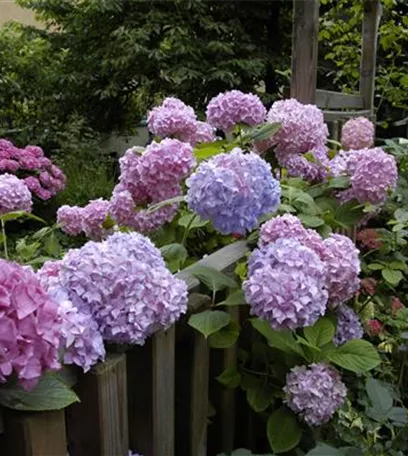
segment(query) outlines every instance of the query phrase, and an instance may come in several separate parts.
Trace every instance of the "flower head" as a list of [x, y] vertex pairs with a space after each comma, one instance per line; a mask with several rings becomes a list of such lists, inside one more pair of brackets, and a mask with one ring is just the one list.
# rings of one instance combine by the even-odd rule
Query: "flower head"
[[89, 309], [96, 321], [105, 340], [118, 343], [143, 344], [146, 338], [160, 328], [165, 329], [175, 322], [187, 309], [187, 287], [185, 282], [175, 278], [166, 267], [158, 249], [145, 237], [136, 233], [116, 233], [100, 243], [90, 241], [80, 249], [70, 251], [63, 260], [60, 283], [70, 291], [70, 297], [81, 300]]
[[381, 322], [376, 319], [372, 319], [367, 322], [367, 326], [368, 332], [371, 336], [378, 336], [383, 330], [383, 325]]
[[405, 308], [405, 305], [401, 302], [399, 298], [395, 296], [393, 296], [392, 299], [392, 315], [394, 316], [401, 310]]
[[190, 143], [193, 147], [194, 146], [199, 143], [203, 143], [215, 141], [216, 137], [215, 133], [215, 129], [210, 124], [205, 122], [197, 121], [195, 125], [195, 130], [193, 134], [189, 137], [184, 137], [183, 140]]
[[339, 373], [331, 367], [322, 363], [306, 366], [295, 366], [289, 373], [286, 378], [286, 385], [283, 390], [286, 394], [285, 403], [296, 413], [310, 426], [319, 426], [328, 422], [332, 417], [337, 409], [341, 407], [347, 394], [347, 388], [341, 380]]
[[246, 94], [238, 90], [232, 90], [220, 94], [211, 99], [207, 107], [207, 122], [214, 127], [224, 131], [228, 131], [238, 124], [244, 124], [254, 126], [264, 122], [266, 111], [259, 97], [251, 93]]
[[337, 321], [337, 330], [335, 335], [333, 341], [336, 345], [342, 345], [348, 341], [354, 339], [361, 339], [364, 333], [363, 328], [359, 319], [359, 318], [352, 308], [346, 305], [341, 305], [336, 309]]
[[32, 207], [32, 196], [29, 190], [23, 181], [13, 175], [8, 174], [0, 175], [0, 216], [10, 212], [21, 211], [30, 212]]
[[195, 212], [204, 220], [211, 220], [215, 228], [223, 234], [244, 234], [256, 226], [260, 217], [267, 213], [276, 211], [280, 202], [280, 185], [272, 176], [270, 165], [254, 153], [245, 154], [238, 147], [228, 154], [221, 154], [201, 164], [197, 171], [186, 181], [189, 188], [187, 197], [189, 208]]
[[353, 119], [350, 119], [343, 125], [341, 133], [341, 142], [344, 148], [349, 149], [357, 149], [369, 148], [373, 146], [374, 142], [374, 125], [371, 121], [366, 118], [362, 117], [358, 117]]
[[80, 234], [83, 230], [82, 225], [82, 214], [83, 208], [76, 206], [72, 206], [64, 205], [59, 208], [57, 212], [57, 222], [61, 227], [64, 232], [72, 236], [76, 236]]
[[61, 328], [57, 305], [41, 286], [32, 269], [0, 259], [0, 383], [5, 382], [9, 376], [15, 374], [24, 388], [29, 389], [35, 386], [43, 373], [48, 370], [54, 370], [59, 368], [58, 357], [58, 344]]
[[366, 248], [371, 250], [380, 248], [383, 244], [381, 239], [381, 235], [376, 229], [370, 228], [360, 230], [357, 234], [357, 239], [360, 243], [362, 247]]
[[91, 201], [80, 211], [82, 218], [82, 229], [87, 237], [93, 240], [99, 241], [105, 238], [109, 233], [103, 226], [108, 214], [109, 202], [100, 198], [96, 200]]
[[251, 308], [251, 313], [269, 322], [274, 329], [294, 329], [312, 325], [325, 313], [327, 304], [328, 294], [325, 288], [325, 266], [316, 253], [293, 239], [278, 239], [276, 242], [260, 250], [255, 250], [251, 255], [248, 266], [248, 277], [243, 286], [246, 299]]

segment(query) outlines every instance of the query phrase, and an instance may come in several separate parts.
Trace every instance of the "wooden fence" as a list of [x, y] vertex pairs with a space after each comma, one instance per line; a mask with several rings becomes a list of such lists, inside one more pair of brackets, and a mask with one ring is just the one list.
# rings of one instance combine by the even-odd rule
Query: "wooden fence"
[[[0, 456], [67, 456], [67, 451], [72, 456], [127, 456], [129, 448], [146, 456], [205, 456], [209, 445], [210, 454], [232, 450], [234, 445], [235, 415], [235, 390], [224, 388], [212, 379], [228, 366], [235, 366], [237, 358], [236, 348], [210, 351], [206, 339], [186, 324], [186, 317], [166, 331], [157, 333], [142, 347], [133, 348], [124, 353], [110, 353], [104, 363], [97, 364], [88, 374], [78, 374], [75, 389], [81, 401], [64, 410], [44, 412], [18, 412], [4, 409], [0, 417], [4, 422], [0, 430]], [[238, 241], [203, 259], [200, 263], [225, 272], [233, 271], [234, 265], [248, 252], [245, 241]], [[208, 305], [209, 299], [198, 293], [201, 284], [192, 275], [190, 266], [176, 275], [187, 282], [190, 295], [189, 304], [189, 314]], [[209, 422], [209, 394], [217, 412], [210, 427], [213, 437], [209, 440], [207, 433]], [[231, 310], [233, 318], [237, 318], [236, 310]]]

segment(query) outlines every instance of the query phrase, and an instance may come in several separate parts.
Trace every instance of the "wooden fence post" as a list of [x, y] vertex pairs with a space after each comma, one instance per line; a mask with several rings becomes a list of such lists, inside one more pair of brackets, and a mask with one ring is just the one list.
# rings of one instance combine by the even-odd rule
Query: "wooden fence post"
[[68, 425], [68, 434], [71, 456], [128, 456], [129, 442], [128, 431], [126, 358], [125, 354], [108, 354], [105, 362], [94, 366], [90, 372], [80, 375], [75, 389], [81, 401], [69, 407], [67, 411]]
[[67, 456], [67, 448], [64, 410], [57, 411], [37, 412], [20, 412], [8, 410], [4, 412], [6, 448], [6, 452], [5, 456]]
[[294, 8], [293, 17], [292, 39], [291, 88], [291, 97], [296, 99], [303, 103], [315, 103], [316, 99], [317, 70], [318, 56], [318, 40], [319, 18], [319, 0], [294, 0], [293, 3]]

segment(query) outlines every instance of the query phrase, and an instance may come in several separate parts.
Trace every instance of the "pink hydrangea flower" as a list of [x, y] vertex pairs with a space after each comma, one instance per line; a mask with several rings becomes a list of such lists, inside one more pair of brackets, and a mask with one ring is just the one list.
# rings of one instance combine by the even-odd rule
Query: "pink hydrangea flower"
[[105, 238], [109, 233], [109, 231], [103, 227], [103, 222], [104, 223], [107, 217], [109, 208], [109, 202], [100, 198], [99, 199], [91, 201], [81, 210], [82, 222], [82, 229], [87, 237], [93, 240], [99, 241]]
[[350, 119], [343, 125], [341, 133], [341, 142], [342, 146], [346, 149], [352, 149], [356, 150], [373, 147], [374, 141], [374, 125], [369, 119], [362, 117], [358, 117], [353, 119]]
[[76, 236], [80, 234], [83, 230], [82, 225], [82, 213], [83, 209], [77, 206], [70, 206], [64, 205], [59, 208], [57, 212], [57, 222], [61, 227], [64, 232], [72, 236]]
[[4, 174], [0, 176], [0, 216], [10, 212], [21, 211], [30, 212], [32, 207], [32, 196], [28, 188], [25, 183], [14, 175]]

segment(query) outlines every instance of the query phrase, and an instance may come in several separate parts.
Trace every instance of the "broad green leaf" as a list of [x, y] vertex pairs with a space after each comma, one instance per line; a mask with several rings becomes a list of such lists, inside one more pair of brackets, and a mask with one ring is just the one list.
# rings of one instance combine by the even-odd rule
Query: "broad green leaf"
[[339, 176], [333, 178], [329, 180], [328, 188], [339, 189], [345, 189], [349, 187], [350, 185], [350, 178], [347, 176]]
[[166, 262], [171, 267], [172, 273], [182, 268], [187, 258], [188, 253], [185, 247], [182, 244], [174, 243], [172, 244], [166, 245], [160, 248], [162, 255]]
[[270, 325], [267, 321], [255, 318], [250, 320], [253, 327], [265, 337], [268, 341], [270, 346], [274, 348], [278, 349], [286, 353], [296, 354], [301, 356], [305, 356], [302, 349], [295, 339], [291, 331], [285, 330], [278, 331], [272, 329]]
[[226, 146], [228, 142], [224, 140], [216, 141], [209, 143], [205, 143], [197, 145], [194, 149], [193, 153], [197, 160], [203, 160], [219, 154], [224, 152], [224, 146]]
[[231, 320], [228, 325], [222, 328], [210, 336], [208, 340], [211, 348], [215, 348], [220, 349], [228, 348], [235, 344], [239, 336], [240, 331], [239, 327], [237, 323]]
[[374, 346], [367, 341], [354, 339], [347, 342], [343, 345], [333, 350], [326, 353], [328, 359], [335, 364], [347, 370], [358, 373], [367, 372], [380, 364], [381, 360], [379, 355]]
[[390, 284], [394, 286], [398, 285], [401, 280], [403, 279], [403, 275], [401, 271], [386, 268], [381, 271], [383, 278]]
[[367, 266], [369, 268], [367, 269], [374, 270], [381, 270], [385, 268], [385, 266], [381, 264], [377, 263], [372, 263]]
[[274, 456], [274, 455], [270, 453], [266, 454], [258, 455], [260, 454], [253, 454], [250, 450], [244, 449], [239, 449], [235, 450], [231, 453], [227, 455], [226, 453], [219, 454], [216, 456]]
[[242, 289], [238, 289], [229, 295], [226, 300], [223, 301], [217, 304], [217, 306], [231, 306], [246, 305], [246, 301], [244, 293]]
[[46, 237], [44, 241], [44, 249], [47, 254], [53, 257], [57, 257], [60, 253], [61, 251], [61, 247], [57, 237], [54, 231], [52, 231], [49, 236]]
[[262, 385], [254, 388], [247, 389], [246, 394], [247, 400], [250, 406], [257, 412], [262, 412], [267, 409], [267, 408], [273, 401], [274, 396], [274, 392], [272, 388], [267, 384]]
[[395, 260], [388, 264], [389, 268], [396, 270], [407, 271], [408, 267], [406, 263], [404, 261], [400, 260]]
[[397, 221], [403, 224], [406, 223], [408, 223], [408, 210], [402, 209], [398, 209], [394, 212], [394, 216]]
[[245, 133], [245, 139], [247, 138], [253, 141], [265, 140], [270, 138], [279, 131], [281, 127], [281, 123], [265, 123], [255, 127], [251, 129]]
[[213, 268], [207, 266], [201, 265], [195, 265], [191, 270], [191, 274], [207, 286], [211, 290], [215, 292], [221, 290], [225, 288], [237, 288], [238, 286], [236, 282], [225, 274]]
[[322, 347], [332, 341], [335, 333], [335, 326], [329, 318], [324, 317], [318, 320], [313, 326], [305, 327], [304, 330], [304, 334], [307, 340], [316, 347]]
[[296, 447], [299, 443], [301, 438], [302, 432], [295, 415], [290, 411], [284, 407], [282, 407], [271, 414], [267, 423], [267, 435], [269, 443], [273, 451], [277, 453], [284, 453]]
[[307, 453], [306, 456], [345, 456], [345, 454], [342, 450], [338, 449], [335, 448], [329, 445], [322, 443], [318, 443], [316, 447]]
[[58, 410], [65, 408], [75, 402], [79, 402], [79, 399], [75, 393], [54, 374], [46, 373], [42, 378], [37, 386], [32, 390], [28, 392], [19, 386], [9, 386], [5, 385], [0, 388], [0, 405], [16, 410], [27, 411], [35, 411]]
[[206, 311], [199, 313], [191, 315], [188, 321], [189, 325], [204, 335], [205, 338], [209, 337], [210, 335], [215, 333], [229, 324], [231, 320], [230, 314], [226, 312], [216, 310], [214, 311], [210, 310], [206, 310]]
[[324, 220], [316, 216], [309, 215], [303, 214], [298, 214], [298, 217], [306, 227], [309, 227], [314, 228], [319, 227], [325, 224]]
[[392, 407], [389, 411], [387, 417], [388, 419], [392, 421], [395, 426], [402, 427], [407, 425], [408, 423], [408, 416], [407, 409], [400, 407]]
[[366, 390], [370, 400], [372, 407], [367, 410], [367, 414], [373, 418], [377, 421], [382, 422], [386, 420], [387, 416], [393, 405], [393, 399], [390, 393], [386, 387], [379, 381], [371, 377], [366, 381]]
[[201, 219], [198, 215], [192, 214], [186, 214], [181, 217], [178, 221], [178, 225], [183, 227], [185, 228], [189, 227], [189, 229], [200, 228], [206, 226], [209, 222], [210, 221], [205, 221]]
[[216, 380], [225, 386], [229, 388], [235, 388], [240, 385], [241, 381], [241, 374], [237, 371], [235, 367], [227, 367], [217, 378], [216, 376]]
[[335, 211], [335, 219], [341, 226], [345, 228], [352, 227], [356, 222], [360, 220], [363, 215], [361, 208], [351, 201], [350, 203], [342, 204], [343, 205], [338, 205]]
[[279, 207], [279, 212], [282, 213], [295, 213], [297, 212], [295, 208], [293, 206], [286, 204], [281, 204]]
[[44, 224], [46, 224], [46, 223], [42, 218], [38, 217], [33, 214], [22, 211], [15, 211], [17, 212], [12, 212], [5, 214], [0, 217], [4, 222], [15, 220], [22, 218], [27, 218], [38, 221]]

